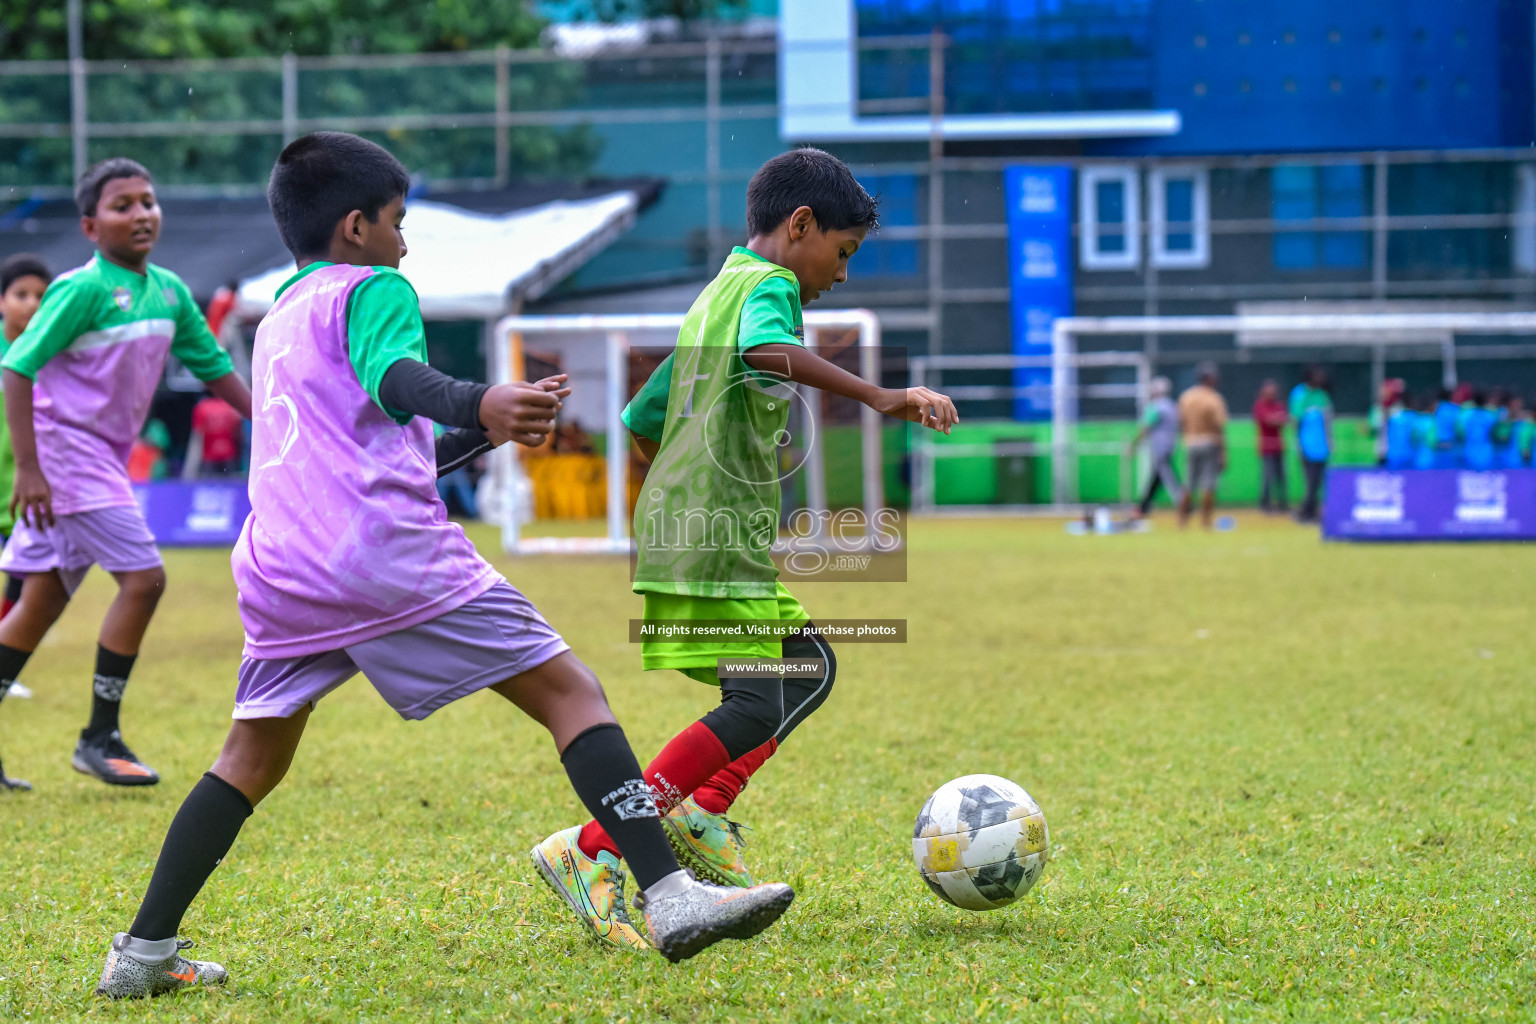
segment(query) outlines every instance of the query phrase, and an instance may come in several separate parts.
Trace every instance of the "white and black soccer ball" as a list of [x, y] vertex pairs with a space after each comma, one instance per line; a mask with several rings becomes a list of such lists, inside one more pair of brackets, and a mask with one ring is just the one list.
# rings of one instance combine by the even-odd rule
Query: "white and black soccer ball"
[[980, 774], [960, 777], [940, 787], [926, 802], [914, 826], [913, 856], [923, 880], [937, 896], [962, 909], [981, 911], [1002, 908], [1024, 895], [1040, 877], [1049, 855], [1049, 835], [1043, 811], [1023, 788], [998, 776]]

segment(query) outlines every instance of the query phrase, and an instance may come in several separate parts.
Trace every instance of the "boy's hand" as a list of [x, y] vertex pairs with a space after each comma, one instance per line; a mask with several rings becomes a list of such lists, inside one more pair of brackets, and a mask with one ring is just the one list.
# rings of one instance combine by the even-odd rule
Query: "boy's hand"
[[18, 466], [15, 473], [13, 496], [9, 506], [14, 519], [35, 527], [52, 527], [55, 523], [51, 500], [51, 488], [40, 468], [26, 468]]
[[882, 389], [873, 406], [878, 411], [888, 416], [918, 423], [949, 435], [954, 424], [958, 423], [958, 415], [952, 400], [946, 396], [925, 387], [915, 387], [904, 389]]
[[567, 377], [563, 374], [547, 378], [535, 383], [517, 382], [492, 386], [487, 390], [480, 403], [479, 417], [489, 439], [498, 446], [511, 440], [532, 447], [539, 446], [554, 429], [556, 415], [562, 404], [561, 399], [569, 395], [571, 389], [562, 387]]

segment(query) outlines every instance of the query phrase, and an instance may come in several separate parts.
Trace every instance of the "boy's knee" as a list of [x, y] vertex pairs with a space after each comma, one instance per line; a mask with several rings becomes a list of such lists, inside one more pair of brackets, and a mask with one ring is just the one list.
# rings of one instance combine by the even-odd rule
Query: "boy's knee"
[[131, 598], [140, 601], [150, 603], [158, 602], [165, 590], [167, 577], [163, 567], [155, 567], [150, 569], [140, 570], [124, 574], [120, 583], [120, 589]]
[[783, 719], [784, 710], [783, 685], [777, 678], [732, 678], [721, 681], [721, 704], [705, 715], [702, 721], [719, 740], [733, 760], [762, 745], [775, 735]]

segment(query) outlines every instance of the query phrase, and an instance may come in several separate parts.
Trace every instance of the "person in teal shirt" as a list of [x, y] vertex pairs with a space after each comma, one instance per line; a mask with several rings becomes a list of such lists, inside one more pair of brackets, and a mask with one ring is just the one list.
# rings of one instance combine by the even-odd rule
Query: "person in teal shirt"
[[1442, 388], [1432, 415], [1436, 434], [1435, 468], [1454, 468], [1460, 463], [1460, 440], [1461, 410], [1449, 388]]
[[1297, 519], [1302, 522], [1314, 522], [1318, 520], [1322, 485], [1331, 450], [1333, 410], [1327, 375], [1321, 366], [1313, 366], [1308, 369], [1304, 383], [1291, 393], [1290, 416], [1297, 424], [1297, 441], [1301, 456], [1306, 484], [1306, 494]]

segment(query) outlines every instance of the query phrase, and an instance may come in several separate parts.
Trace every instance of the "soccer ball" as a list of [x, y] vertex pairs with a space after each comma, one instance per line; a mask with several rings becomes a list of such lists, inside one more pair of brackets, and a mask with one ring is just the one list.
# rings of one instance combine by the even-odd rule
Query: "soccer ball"
[[1002, 908], [1025, 894], [1041, 876], [1049, 854], [1049, 835], [1043, 811], [1022, 787], [997, 776], [980, 774], [961, 777], [943, 785], [928, 799], [917, 818], [913, 835], [913, 858], [926, 885], [943, 900], [963, 909], [982, 911]]

